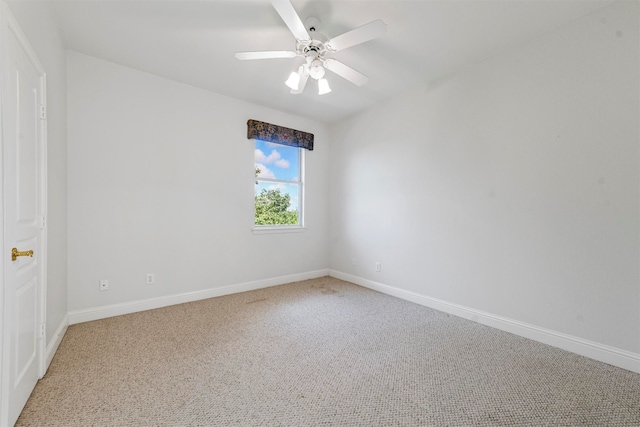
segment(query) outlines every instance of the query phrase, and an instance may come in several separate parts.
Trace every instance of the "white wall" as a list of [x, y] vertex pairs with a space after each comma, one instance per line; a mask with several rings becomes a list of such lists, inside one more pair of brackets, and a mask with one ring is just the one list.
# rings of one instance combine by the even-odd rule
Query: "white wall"
[[[67, 56], [69, 136], [68, 159], [69, 224], [69, 312], [211, 289], [325, 269], [328, 265], [328, 144], [325, 124], [253, 105], [70, 51]], [[253, 235], [254, 143], [246, 138], [247, 119], [256, 119], [315, 133], [315, 150], [306, 153], [307, 230], [301, 233]], [[109, 279], [110, 291], [98, 292], [98, 281]], [[148, 272], [156, 274], [156, 285], [145, 285], [145, 276]]]
[[[426, 84], [328, 130], [323, 124], [245, 103], [72, 52], [68, 54], [67, 82], [62, 44], [54, 24], [40, 2], [10, 2], [10, 6], [48, 72], [49, 209], [48, 342], [67, 312], [67, 239], [68, 235], [68, 311], [76, 311], [330, 268], [359, 277], [640, 354], [639, 187], [638, 2], [618, 3], [525, 45], [486, 60], [440, 82]], [[294, 234], [254, 235], [250, 232], [253, 182], [252, 145], [244, 136], [248, 117], [315, 132], [317, 149], [308, 155], [308, 231]], [[97, 290], [99, 279], [109, 279], [112, 289], [102, 293]], [[144, 273], [155, 272], [158, 284], [145, 286]], [[374, 262], [382, 261], [382, 273], [374, 273]], [[66, 143], [66, 114], [69, 125], [68, 158]]]
[[38, 2], [13, 2], [7, 3], [45, 69], [47, 85], [47, 132], [48, 158], [47, 167], [48, 180], [47, 277], [47, 303], [46, 312], [47, 346], [51, 352], [51, 347], [59, 338], [60, 328], [66, 323], [67, 311], [67, 177], [66, 173], [67, 165], [66, 52], [56, 22], [45, 3]]
[[[376, 108], [338, 124], [331, 129], [331, 268], [349, 275], [627, 351], [640, 354], [640, 244], [639, 174], [640, 114], [638, 2], [619, 3], [545, 35], [529, 43], [476, 64], [443, 81], [423, 85]], [[374, 272], [375, 261], [382, 262], [382, 273]]]

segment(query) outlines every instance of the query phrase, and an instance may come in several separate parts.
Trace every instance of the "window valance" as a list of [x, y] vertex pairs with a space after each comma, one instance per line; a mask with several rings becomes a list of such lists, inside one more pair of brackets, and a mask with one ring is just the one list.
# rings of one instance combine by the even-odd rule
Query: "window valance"
[[250, 119], [247, 123], [247, 139], [256, 139], [296, 147], [303, 148], [309, 150], [313, 150], [314, 138], [314, 134], [284, 127], [268, 123]]

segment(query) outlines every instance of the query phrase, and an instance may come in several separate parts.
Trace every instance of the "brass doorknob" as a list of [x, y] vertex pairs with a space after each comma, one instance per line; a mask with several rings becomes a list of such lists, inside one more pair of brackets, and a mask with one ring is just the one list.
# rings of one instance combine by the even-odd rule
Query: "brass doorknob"
[[19, 257], [22, 256], [26, 256], [33, 257], [33, 250], [23, 251], [18, 251], [16, 247], [12, 248], [12, 255], [11, 257], [12, 261], [16, 261], [18, 256]]

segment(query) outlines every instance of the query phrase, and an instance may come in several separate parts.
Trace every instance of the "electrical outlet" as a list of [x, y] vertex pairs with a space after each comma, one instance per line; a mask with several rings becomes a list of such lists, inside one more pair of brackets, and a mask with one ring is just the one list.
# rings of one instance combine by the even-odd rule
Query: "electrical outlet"
[[377, 272], [381, 272], [381, 264], [380, 262], [376, 262], [375, 265], [375, 271]]
[[147, 273], [146, 276], [146, 284], [149, 285], [155, 284], [155, 274], [153, 273]]
[[109, 290], [109, 285], [108, 280], [104, 279], [99, 281], [99, 290], [101, 291], [105, 291]]

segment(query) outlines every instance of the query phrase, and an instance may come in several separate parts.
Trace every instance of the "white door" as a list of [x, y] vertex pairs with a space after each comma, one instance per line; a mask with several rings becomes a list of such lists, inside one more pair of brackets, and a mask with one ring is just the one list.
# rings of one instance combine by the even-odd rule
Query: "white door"
[[43, 290], [44, 259], [44, 141], [44, 73], [16, 25], [5, 18], [3, 22], [4, 73], [2, 101], [4, 200], [4, 247], [2, 252], [4, 268], [3, 300], [4, 322], [2, 377], [2, 424], [13, 425], [23, 408], [43, 370], [44, 335], [42, 325], [44, 321]]

